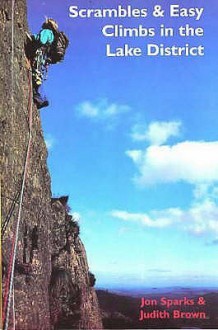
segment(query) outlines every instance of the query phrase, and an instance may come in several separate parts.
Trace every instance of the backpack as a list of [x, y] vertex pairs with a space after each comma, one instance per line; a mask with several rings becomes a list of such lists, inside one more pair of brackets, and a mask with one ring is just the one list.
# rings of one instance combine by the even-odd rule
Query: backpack
[[55, 39], [50, 47], [48, 54], [49, 59], [52, 64], [63, 61], [65, 54], [67, 48], [69, 44], [69, 41], [67, 37], [64, 32], [59, 32], [59, 31], [55, 33]]

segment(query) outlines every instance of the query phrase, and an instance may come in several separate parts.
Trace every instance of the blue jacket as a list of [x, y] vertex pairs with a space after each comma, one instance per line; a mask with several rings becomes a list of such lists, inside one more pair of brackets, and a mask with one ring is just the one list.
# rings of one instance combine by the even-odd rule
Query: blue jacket
[[40, 42], [43, 45], [51, 45], [54, 40], [54, 32], [53, 34], [52, 30], [48, 29], [44, 29], [40, 31], [39, 34], [34, 35], [35, 40]]

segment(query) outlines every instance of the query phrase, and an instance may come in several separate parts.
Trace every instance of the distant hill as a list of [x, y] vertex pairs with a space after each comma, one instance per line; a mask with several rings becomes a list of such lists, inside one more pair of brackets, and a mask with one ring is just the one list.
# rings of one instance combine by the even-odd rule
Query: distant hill
[[[170, 318], [160, 319], [161, 318], [151, 319], [152, 318], [139, 321], [141, 299], [136, 297], [129, 296], [129, 295], [113, 293], [106, 290], [97, 290], [97, 294], [102, 314], [104, 328], [109, 329], [182, 329], [186, 328], [209, 329], [218, 329], [218, 292], [213, 292], [207, 293], [202, 295], [202, 290], [198, 289], [187, 289], [184, 296], [184, 287], [181, 291], [180, 298], [178, 298], [180, 292], [169, 291], [169, 289], [166, 290], [167, 294], [163, 294], [163, 290], [158, 294], [158, 288], [155, 292], [155, 298], [158, 302], [158, 306], [152, 306], [146, 307], [146, 313], [150, 313], [155, 309], [161, 311], [165, 308], [159, 304], [160, 298], [164, 296], [170, 299], [181, 299], [185, 296], [190, 299], [191, 298], [197, 301], [200, 296], [205, 299], [205, 305], [200, 307], [196, 304], [195, 308], [188, 306], [174, 306], [169, 308]], [[189, 313], [194, 311], [198, 313], [204, 311], [207, 317], [206, 319], [186, 319], [182, 318], [176, 319], [172, 318], [173, 310], [174, 309]], [[152, 299], [151, 295], [149, 295], [150, 299]], [[190, 297], [187, 293], [190, 292]], [[149, 296], [146, 293], [146, 298]]]

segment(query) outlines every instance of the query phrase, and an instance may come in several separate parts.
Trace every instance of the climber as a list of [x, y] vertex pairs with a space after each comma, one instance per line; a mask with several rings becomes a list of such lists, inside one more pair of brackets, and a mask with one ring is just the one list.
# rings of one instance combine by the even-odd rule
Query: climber
[[56, 21], [48, 17], [44, 23], [43, 22], [42, 28], [38, 34], [31, 36], [31, 42], [27, 48], [27, 55], [30, 59], [32, 70], [33, 95], [33, 99], [38, 109], [45, 107], [49, 105], [48, 99], [42, 97], [39, 91], [41, 85], [46, 78], [47, 74], [48, 66], [59, 62], [63, 60], [65, 53], [65, 51], [69, 43], [68, 39], [63, 32], [58, 31], [58, 25]]

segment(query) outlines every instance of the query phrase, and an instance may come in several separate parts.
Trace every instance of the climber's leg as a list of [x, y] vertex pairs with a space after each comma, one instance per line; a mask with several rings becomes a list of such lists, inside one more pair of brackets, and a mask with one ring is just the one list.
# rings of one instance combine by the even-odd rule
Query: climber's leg
[[47, 107], [49, 104], [48, 100], [40, 94], [40, 88], [43, 82], [43, 63], [42, 58], [43, 58], [41, 53], [38, 53], [33, 62], [32, 69], [32, 75], [33, 95], [33, 99], [38, 109], [45, 107]]
[[44, 107], [47, 107], [49, 104], [48, 100], [40, 94], [40, 88], [42, 84], [42, 76], [41, 72], [38, 71], [33, 69], [33, 77], [32, 75], [33, 81], [33, 98], [34, 102], [36, 105], [38, 109], [40, 109]]
[[48, 100], [44, 97], [42, 97], [39, 91], [39, 85], [37, 88], [33, 88], [33, 98], [34, 102], [36, 105], [38, 109], [45, 107], [47, 107], [49, 104]]

